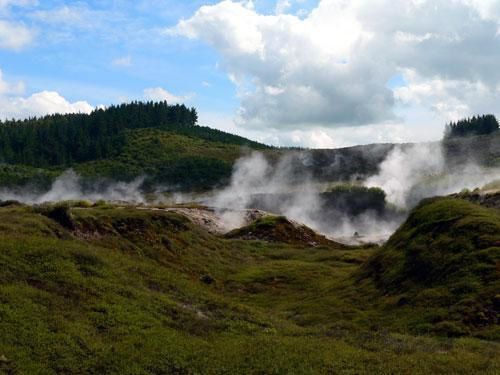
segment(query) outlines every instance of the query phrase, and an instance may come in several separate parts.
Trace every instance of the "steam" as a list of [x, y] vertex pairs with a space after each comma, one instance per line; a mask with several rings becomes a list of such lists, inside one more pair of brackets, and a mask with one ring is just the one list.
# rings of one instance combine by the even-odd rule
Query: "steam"
[[246, 221], [242, 211], [251, 207], [251, 203], [254, 197], [260, 194], [281, 194], [286, 191], [291, 195], [290, 202], [282, 213], [292, 219], [296, 219], [305, 224], [311, 224], [313, 221], [310, 216], [311, 211], [319, 210], [319, 198], [306, 177], [297, 182], [292, 170], [291, 156], [285, 156], [273, 168], [261, 153], [255, 152], [249, 156], [241, 158], [235, 163], [233, 175], [229, 186], [218, 193], [207, 202], [213, 206], [219, 208], [219, 213], [226, 228], [230, 230], [241, 226]]
[[287, 155], [280, 159], [276, 165], [271, 165], [261, 153], [255, 152], [250, 155], [242, 158], [235, 164], [233, 174], [229, 186], [219, 192], [207, 202], [217, 208], [227, 231], [242, 226], [245, 220], [243, 209], [263, 207], [255, 207], [257, 197], [261, 197], [259, 203], [266, 209], [308, 226], [324, 234], [334, 238], [343, 238], [348, 242], [355, 232], [362, 233], [365, 240], [381, 241], [394, 231], [400, 221], [393, 218], [383, 218], [374, 212], [367, 211], [360, 215], [353, 216], [341, 211], [324, 210], [324, 202], [321, 197], [323, 185], [316, 183], [306, 171], [307, 164], [300, 174], [294, 167], [297, 157], [307, 163], [307, 154], [293, 155]]
[[425, 143], [406, 146], [396, 146], [381, 164], [379, 174], [368, 178], [364, 185], [371, 187], [378, 187], [385, 191], [387, 197], [387, 201], [401, 208], [408, 208], [409, 195], [414, 187], [428, 179], [443, 173], [445, 165], [443, 154], [440, 144], [432, 143]]
[[52, 202], [74, 200], [86, 200], [95, 202], [100, 200], [113, 201], [124, 201], [134, 203], [141, 203], [145, 202], [144, 194], [139, 190], [145, 178], [139, 178], [129, 183], [123, 182], [116, 182], [110, 183], [104, 180], [95, 182], [90, 186], [86, 186], [82, 179], [72, 170], [68, 170], [56, 179], [48, 192], [38, 192], [27, 187], [23, 187], [15, 190], [9, 189], [0, 190], [0, 200], [14, 200], [25, 203], [32, 204], [37, 204], [47, 202]]
[[445, 160], [442, 142], [408, 145], [400, 145], [395, 147], [381, 164], [378, 174], [367, 179], [364, 184], [369, 187], [379, 187], [386, 192], [388, 202], [402, 209], [410, 209], [418, 203], [421, 199], [434, 196], [446, 195], [459, 192], [465, 189], [473, 189], [481, 187], [500, 178], [500, 168], [486, 168], [471, 161], [457, 166], [450, 166]]
[[[472, 162], [454, 166], [449, 165], [440, 142], [410, 145], [397, 145], [388, 152], [386, 146], [374, 150], [373, 154], [365, 155], [363, 160], [368, 160], [379, 166], [377, 173], [360, 181], [358, 174], [350, 176], [354, 184], [366, 187], [378, 187], [386, 193], [386, 201], [381, 198], [372, 202], [368, 192], [354, 193], [345, 201], [335, 193], [326, 190], [325, 182], [312, 177], [316, 165], [310, 152], [291, 152], [272, 163], [261, 153], [257, 152], [244, 156], [235, 163], [230, 183], [227, 187], [207, 194], [201, 201], [215, 208], [223, 227], [228, 231], [246, 224], [248, 217], [247, 209], [260, 209], [283, 215], [293, 220], [306, 225], [332, 238], [346, 242], [370, 241], [381, 242], [390, 236], [402, 222], [410, 209], [422, 199], [430, 196], [445, 195], [479, 187], [500, 179], [500, 168], [486, 168]], [[120, 201], [134, 203], [150, 203], [152, 198], [141, 190], [145, 178], [139, 178], [131, 182], [111, 182], [107, 180], [89, 181], [78, 176], [73, 170], [69, 170], [56, 179], [48, 191], [42, 192], [26, 187], [0, 190], [0, 200], [15, 200], [30, 204], [70, 200], [107, 201]], [[339, 167], [359, 162], [359, 158], [350, 158], [334, 154], [330, 159], [321, 159], [327, 167], [320, 169], [329, 180], [335, 180]], [[185, 192], [176, 192], [168, 198], [160, 192], [171, 189], [158, 187], [155, 196], [155, 202], [170, 203], [180, 203], [200, 198]], [[353, 174], [360, 168], [354, 167]], [[334, 184], [339, 181], [329, 181]]]
[[[316, 181], [306, 172], [310, 170], [308, 153], [288, 154], [273, 165], [260, 153], [256, 152], [237, 161], [229, 186], [220, 191], [206, 202], [217, 208], [225, 226], [228, 230], [244, 225], [243, 209], [262, 208], [307, 225], [328, 236], [348, 242], [359, 242], [352, 234], [359, 234], [363, 241], [381, 242], [389, 237], [405, 219], [409, 210], [423, 198], [454, 193], [483, 186], [500, 178], [500, 169], [482, 167], [471, 162], [452, 168], [446, 161], [441, 143], [425, 143], [421, 144], [395, 146], [380, 164], [378, 173], [365, 179], [361, 184], [366, 187], [378, 187], [385, 191], [387, 204], [382, 212], [376, 212], [368, 209], [358, 214], [350, 213], [346, 210], [326, 208], [324, 197], [324, 185]], [[337, 160], [332, 160], [331, 168], [335, 166]], [[301, 165], [297, 170], [297, 159]]]

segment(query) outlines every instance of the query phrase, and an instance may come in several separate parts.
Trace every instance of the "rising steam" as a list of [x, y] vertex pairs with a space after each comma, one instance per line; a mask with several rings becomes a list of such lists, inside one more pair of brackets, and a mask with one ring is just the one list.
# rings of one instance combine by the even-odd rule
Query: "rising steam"
[[305, 224], [322, 233], [335, 238], [343, 238], [352, 237], [355, 232], [362, 233], [365, 240], [372, 240], [379, 241], [392, 233], [401, 220], [394, 217], [382, 217], [368, 210], [360, 215], [353, 216], [346, 212], [325, 210], [320, 188], [322, 184], [316, 183], [306, 172], [298, 176], [293, 164], [296, 159], [288, 155], [279, 160], [277, 164], [272, 166], [261, 153], [255, 152], [250, 155], [240, 159], [235, 165], [231, 183], [212, 198], [207, 203], [219, 208], [219, 212], [228, 230], [241, 226], [244, 222], [243, 209], [250, 208], [255, 208], [255, 197], [264, 196], [264, 208], [269, 207], [274, 213], [281, 214], [295, 221]]
[[290, 194], [290, 201], [281, 213], [288, 217], [299, 221], [310, 226], [314, 221], [311, 217], [311, 213], [320, 210], [317, 192], [312, 185], [306, 175], [298, 181], [292, 172], [292, 165], [290, 156], [285, 156], [273, 168], [261, 153], [255, 152], [249, 156], [241, 158], [235, 163], [233, 175], [229, 186], [218, 192], [215, 196], [208, 200], [209, 204], [219, 208], [220, 215], [229, 230], [241, 226], [244, 221], [244, 217], [241, 211], [250, 207], [254, 196], [261, 194], [272, 195], [286, 193]]
[[140, 189], [145, 178], [139, 178], [129, 183], [123, 182], [96, 181], [88, 187], [77, 174], [72, 170], [68, 170], [56, 179], [49, 190], [45, 192], [40, 192], [25, 186], [17, 189], [8, 189], [0, 190], [0, 201], [13, 200], [30, 204], [37, 204], [47, 202], [52, 202], [74, 200], [81, 200], [96, 201], [100, 200], [111, 201], [121, 201], [135, 203], [141, 203], [146, 201]]
[[[355, 215], [339, 210], [325, 212], [324, 202], [321, 197], [322, 193], [322, 185], [311, 178], [307, 172], [309, 166], [304, 164], [303, 173], [297, 176], [296, 163], [297, 157], [285, 156], [275, 165], [271, 165], [261, 153], [256, 152], [239, 160], [235, 165], [230, 184], [207, 202], [220, 209], [220, 214], [228, 229], [239, 227], [244, 221], [241, 211], [246, 208], [255, 208], [255, 197], [264, 195], [276, 200], [276, 196], [286, 194], [286, 199], [268, 204], [272, 211], [286, 216], [334, 238], [352, 239], [354, 233], [362, 234], [364, 240], [378, 241], [387, 238], [404, 220], [409, 209], [413, 207], [423, 198], [454, 193], [483, 186], [500, 178], [500, 168], [485, 168], [470, 162], [463, 165], [452, 167], [448, 165], [443, 154], [442, 144], [438, 142], [421, 144], [396, 146], [379, 166], [379, 172], [361, 182], [364, 187], [380, 187], [386, 194], [386, 209], [384, 213], [368, 211]], [[308, 161], [307, 153], [298, 159]]]
[[[228, 230], [243, 226], [247, 219], [245, 210], [258, 208], [286, 216], [291, 219], [304, 224], [330, 237], [351, 241], [355, 232], [365, 241], [380, 241], [386, 239], [404, 220], [408, 211], [422, 199], [430, 196], [445, 195], [482, 186], [500, 178], [500, 168], [485, 168], [472, 162], [451, 166], [446, 161], [441, 143], [427, 143], [423, 144], [395, 146], [387, 155], [380, 164], [377, 173], [362, 180], [356, 175], [351, 176], [354, 185], [381, 188], [387, 194], [382, 209], [371, 209], [369, 205], [359, 212], [353, 213], [348, 205], [359, 205], [362, 200], [345, 202], [335, 205], [325, 197], [325, 183], [313, 178], [311, 153], [307, 151], [288, 153], [272, 164], [262, 153], [255, 152], [236, 161], [229, 185], [223, 189], [215, 191], [201, 199], [203, 203], [215, 207], [224, 228]], [[56, 179], [48, 191], [42, 192], [26, 187], [0, 190], [0, 201], [13, 200], [31, 204], [69, 200], [110, 201], [120, 201], [134, 203], [147, 203], [142, 187], [145, 178], [139, 178], [131, 182], [94, 181], [91, 185], [73, 171], [69, 170]], [[171, 196], [170, 202], [179, 203], [188, 199], [192, 201], [193, 197], [180, 192]], [[328, 168], [336, 168], [338, 155], [334, 154]], [[165, 195], [159, 194], [156, 199], [165, 201]], [[328, 177], [335, 174], [327, 172]], [[158, 192], [166, 189], [157, 188]]]
[[381, 163], [378, 174], [367, 179], [364, 184], [369, 187], [379, 187], [386, 192], [388, 202], [402, 209], [409, 209], [416, 205], [423, 198], [446, 195], [459, 192], [465, 189], [473, 189], [481, 187], [500, 178], [500, 168], [485, 168], [471, 161], [458, 165], [450, 165], [445, 160], [442, 142], [397, 146], [389, 154], [385, 160]]

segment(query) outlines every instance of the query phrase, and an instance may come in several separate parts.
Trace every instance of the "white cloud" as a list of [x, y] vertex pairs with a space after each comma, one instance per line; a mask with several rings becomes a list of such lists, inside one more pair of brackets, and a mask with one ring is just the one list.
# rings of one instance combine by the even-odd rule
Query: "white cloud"
[[94, 109], [90, 104], [85, 101], [79, 101], [71, 103], [55, 91], [44, 91], [35, 93], [28, 97], [0, 97], [0, 119], [21, 118], [26, 118], [32, 116], [41, 116], [49, 114], [62, 113], [89, 113]]
[[496, 0], [460, 0], [465, 4], [471, 7], [477, 11], [480, 16], [484, 19], [500, 21], [500, 3]]
[[144, 89], [143, 93], [146, 100], [157, 101], [166, 101], [171, 104], [175, 104], [179, 103], [180, 104], [190, 100], [193, 98], [194, 94], [192, 94], [181, 96], [176, 95], [160, 87], [156, 87], [154, 88], [150, 88]]
[[[239, 114], [242, 122], [254, 126], [299, 127], [305, 124], [321, 125], [338, 124], [360, 124], [380, 121], [391, 118], [392, 94], [384, 85], [377, 85], [373, 78], [381, 75], [389, 77], [383, 66], [364, 69], [357, 61], [347, 62], [353, 60], [354, 46], [366, 44], [372, 37], [351, 14], [344, 12], [341, 4], [313, 11], [305, 20], [289, 15], [264, 16], [235, 2], [224, 1], [212, 6], [202, 6], [191, 19], [182, 21], [171, 31], [192, 38], [203, 39], [220, 51], [224, 58], [222, 67], [245, 89], [249, 78], [253, 90], [240, 90], [242, 105]], [[332, 34], [332, 23], [337, 31]]]
[[3, 20], [0, 20], [0, 49], [6, 49], [17, 50], [21, 49], [29, 44], [33, 41], [34, 37], [34, 33], [24, 25], [20, 23], [16, 23]]
[[35, 93], [29, 96], [23, 96], [25, 86], [23, 82], [7, 82], [3, 77], [2, 71], [0, 69], [0, 120], [9, 119], [13, 118], [20, 119], [26, 118], [32, 116], [40, 116], [57, 113], [89, 113], [94, 109], [90, 104], [85, 101], [70, 102], [63, 97], [58, 93], [54, 91], [44, 91]]
[[476, 81], [444, 79], [437, 77], [427, 78], [420, 76], [414, 71], [409, 70], [404, 73], [408, 85], [394, 89], [395, 96], [398, 102], [404, 106], [425, 108], [436, 113], [443, 122], [447, 122], [456, 120], [472, 114], [491, 113], [493, 109], [498, 111], [498, 101], [500, 97], [500, 86], [493, 87], [484, 83], [480, 80]]
[[[240, 2], [225, 0], [213, 5], [203, 6], [190, 18], [181, 21], [166, 33], [204, 41], [221, 54], [220, 66], [238, 87], [241, 104], [237, 119], [240, 125], [255, 129], [321, 129], [330, 128], [397, 124], [399, 130], [404, 122], [412, 124], [411, 134], [415, 133], [418, 121], [432, 121], [433, 135], [441, 134], [441, 120], [483, 111], [499, 113], [500, 94], [497, 88], [500, 84], [500, 47], [498, 31], [500, 22], [500, 2], [496, 0], [404, 0], [395, 2], [390, 0], [323, 0], [302, 19], [291, 14], [283, 14], [292, 2], [278, 1], [275, 15], [264, 15]], [[387, 88], [387, 81], [403, 71], [409, 86], [393, 89]], [[328, 139], [315, 130], [316, 144]]]
[[117, 58], [112, 61], [112, 65], [114, 66], [121, 67], [128, 67], [132, 66], [132, 60], [131, 56], [126, 56], [118, 58]]

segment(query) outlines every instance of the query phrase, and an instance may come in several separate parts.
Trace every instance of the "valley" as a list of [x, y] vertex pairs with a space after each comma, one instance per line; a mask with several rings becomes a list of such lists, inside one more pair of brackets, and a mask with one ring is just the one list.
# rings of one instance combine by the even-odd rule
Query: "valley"
[[[181, 214], [160, 209], [115, 204], [76, 202], [31, 206], [5, 202], [0, 209], [0, 265], [2, 269], [0, 280], [0, 369], [7, 373], [94, 373], [117, 372], [152, 373], [284, 373], [291, 372], [392, 373], [495, 373], [499, 371], [498, 278], [500, 219], [499, 211], [457, 197], [435, 199], [422, 203], [385, 245], [348, 246], [318, 238], [311, 242], [311, 232], [300, 232], [285, 219], [257, 219], [255, 226], [227, 236], [211, 234]], [[418, 247], [429, 242], [425, 250]]]

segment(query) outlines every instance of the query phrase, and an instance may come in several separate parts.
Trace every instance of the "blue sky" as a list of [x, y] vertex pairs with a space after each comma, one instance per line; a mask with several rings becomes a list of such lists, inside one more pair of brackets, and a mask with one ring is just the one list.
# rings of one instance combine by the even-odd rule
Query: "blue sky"
[[[172, 0], [58, 1], [44, 0], [31, 2], [31, 6], [15, 6], [15, 0], [9, 10], [9, 18], [34, 28], [35, 40], [29, 47], [18, 51], [0, 50], [1, 67], [7, 79], [28, 81], [27, 94], [43, 90], [55, 90], [71, 101], [84, 99], [93, 105], [110, 104], [124, 99], [129, 100], [142, 98], [142, 90], [147, 87], [164, 87], [180, 96], [196, 94], [189, 103], [213, 111], [234, 111], [238, 105], [234, 87], [226, 73], [217, 68], [219, 58], [215, 50], [201, 42], [189, 41], [183, 38], [171, 38], [160, 35], [163, 29], [175, 26], [180, 19], [190, 17], [203, 5], [217, 4], [217, 1], [176, 1]], [[272, 13], [275, 9], [275, 1], [254, 1], [256, 10], [265, 13]], [[316, 1], [303, 1], [301, 9], [311, 7]]]
[[403, 0], [394, 4], [387, 0], [303, 0], [209, 1], [149, 0], [127, 1], [0, 0], [0, 117], [22, 117], [57, 112], [87, 111], [97, 106], [133, 100], [166, 98], [172, 102], [178, 101], [197, 108], [203, 124], [234, 132], [272, 144], [318, 147], [335, 147], [361, 143], [397, 141], [418, 141], [438, 139], [446, 122], [466, 115], [498, 112], [500, 77], [495, 61], [499, 58], [500, 2], [496, 0], [419, 1]]
[[[148, 87], [166, 87], [169, 91], [177, 93], [196, 94], [192, 101], [193, 105], [209, 107], [217, 111], [233, 110], [237, 104], [234, 98], [234, 89], [226, 74], [216, 69], [217, 57], [216, 52], [201, 43], [186, 43], [184, 39], [160, 37], [159, 29], [174, 25], [182, 17], [186, 17], [193, 13], [201, 2], [197, 1], [184, 2], [178, 1], [145, 1], [141, 2], [121, 1], [44, 1], [33, 7], [11, 7], [11, 17], [35, 29], [35, 40], [30, 46], [18, 51], [0, 50], [1, 68], [6, 79], [27, 82], [27, 94], [43, 90], [55, 90], [70, 101], [85, 100], [94, 105], [109, 104], [124, 100], [142, 99], [142, 90]], [[52, 16], [57, 19], [43, 20], [41, 12], [54, 12], [62, 9], [81, 14], [81, 20], [70, 18], [64, 21], [63, 14]], [[86, 24], [86, 17], [95, 17], [95, 24]]]

